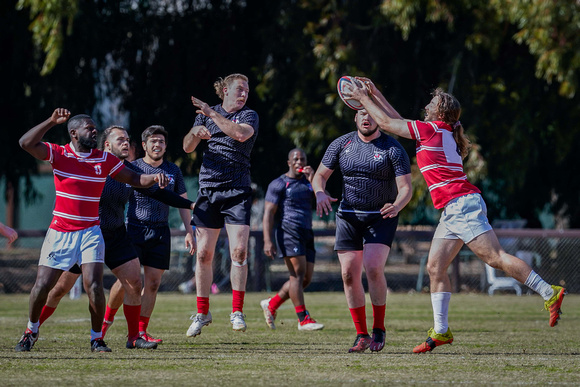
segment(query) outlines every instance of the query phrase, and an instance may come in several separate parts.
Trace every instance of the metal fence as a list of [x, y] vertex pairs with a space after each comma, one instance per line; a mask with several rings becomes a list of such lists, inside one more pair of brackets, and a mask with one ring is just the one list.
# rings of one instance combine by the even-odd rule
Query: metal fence
[[[495, 229], [498, 239], [506, 251], [530, 262], [536, 272], [548, 282], [565, 286], [572, 293], [580, 293], [580, 262], [577, 255], [580, 250], [580, 230]], [[409, 228], [401, 227], [397, 232], [385, 270], [389, 288], [393, 291], [403, 292], [416, 291], [428, 291], [429, 280], [424, 268], [433, 232], [432, 228]], [[12, 246], [0, 248], [0, 292], [9, 293], [29, 292], [34, 283], [37, 269], [38, 258], [45, 231], [22, 231], [19, 238]], [[271, 260], [263, 255], [262, 231], [252, 231], [250, 238], [249, 270], [247, 291], [277, 291], [288, 278], [286, 266], [281, 259]], [[315, 231], [317, 253], [315, 271], [309, 291], [343, 291], [338, 258], [333, 250], [334, 240], [334, 229]], [[483, 292], [488, 290], [489, 283], [484, 264], [465, 247], [450, 269], [454, 292]], [[164, 275], [160, 291], [176, 291], [193, 276], [195, 259], [183, 250], [183, 231], [172, 230], [172, 247], [171, 268]], [[219, 239], [214, 260], [214, 292], [230, 292], [229, 274], [230, 262], [226, 235], [222, 233]], [[105, 287], [109, 288], [116, 279], [107, 268], [104, 279]], [[528, 289], [521, 284], [521, 288], [524, 292]]]

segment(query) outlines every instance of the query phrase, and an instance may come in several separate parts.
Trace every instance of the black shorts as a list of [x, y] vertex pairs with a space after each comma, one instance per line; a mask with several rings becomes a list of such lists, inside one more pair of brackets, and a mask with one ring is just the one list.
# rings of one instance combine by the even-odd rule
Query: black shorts
[[307, 262], [315, 263], [315, 258], [314, 235], [312, 229], [299, 228], [293, 229], [282, 229], [280, 226], [276, 231], [276, 238], [279, 250], [279, 257], [285, 257], [306, 256]]
[[82, 274], [82, 270], [80, 266], [77, 264], [76, 264], [72, 266], [68, 271], [73, 274]]
[[126, 228], [124, 225], [114, 230], [102, 230], [103, 237], [105, 242], [105, 263], [108, 268], [112, 270], [138, 257], [137, 251], [128, 236]]
[[245, 188], [225, 189], [201, 188], [194, 209], [191, 224], [197, 227], [202, 227], [216, 229], [224, 228], [224, 224], [245, 225], [250, 225], [250, 221], [252, 200], [252, 192], [250, 187]]
[[155, 226], [139, 225], [139, 226], [127, 224], [127, 234], [129, 239], [133, 244], [137, 252], [141, 265], [168, 271], [170, 264], [171, 238], [169, 225]]
[[398, 217], [383, 219], [381, 213], [359, 213], [338, 211], [336, 215], [336, 233], [335, 250], [356, 251], [363, 250], [364, 244], [371, 243], [383, 244], [391, 247], [398, 223]]

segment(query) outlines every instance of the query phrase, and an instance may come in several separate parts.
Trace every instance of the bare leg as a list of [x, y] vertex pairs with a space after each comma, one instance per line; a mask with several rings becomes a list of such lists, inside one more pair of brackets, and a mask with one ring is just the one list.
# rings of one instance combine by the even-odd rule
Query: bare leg
[[233, 290], [241, 291], [245, 291], [246, 287], [248, 268], [247, 263], [248, 243], [250, 228], [246, 225], [238, 225], [226, 224], [226, 230], [229, 238], [230, 252], [232, 263], [230, 271], [230, 279]]
[[389, 246], [381, 244], [369, 244], [364, 245], [363, 252], [363, 262], [368, 282], [369, 293], [372, 304], [381, 306], [386, 304], [387, 288], [387, 282], [384, 272], [385, 266], [390, 250]]
[[103, 323], [105, 311], [105, 304], [106, 306], [103, 284], [103, 277], [104, 263], [89, 263], [81, 265], [84, 287], [89, 299], [89, 308], [91, 315], [91, 324], [93, 332], [100, 332]]
[[289, 295], [293, 302], [294, 306], [304, 305], [305, 304], [304, 300], [303, 287], [304, 280], [307, 269], [306, 264], [306, 256], [297, 256], [295, 257], [285, 257], [284, 259], [288, 268], [290, 276], [288, 283], [289, 283]]
[[358, 251], [338, 251], [338, 255], [341, 266], [341, 271], [344, 287], [345, 294], [348, 306], [351, 309], [357, 308], [365, 306], [365, 295], [364, 288], [362, 284], [363, 252], [362, 250]]
[[46, 303], [46, 306], [53, 308], [57, 308], [58, 305], [63, 297], [70, 292], [76, 281], [79, 278], [80, 274], [75, 274], [68, 271], [64, 271], [56, 284], [49, 293]]
[[42, 309], [46, 303], [50, 291], [56, 284], [63, 272], [62, 270], [55, 269], [45, 266], [39, 266], [38, 268], [36, 280], [29, 297], [29, 320], [32, 322], [38, 322]]
[[[136, 258], [112, 270], [113, 273], [118, 279], [111, 290], [108, 304], [110, 308], [118, 309], [122, 303], [129, 305], [141, 305], [141, 291], [142, 285], [139, 260]], [[120, 297], [121, 299], [121, 303], [116, 295], [120, 295], [122, 296], [123, 292], [118, 290], [113, 291], [113, 288], [121, 286], [124, 291], [124, 297]]]
[[196, 277], [196, 293], [198, 297], [209, 297], [213, 280], [213, 264], [212, 266], [217, 241], [219, 237], [220, 229], [214, 229], [198, 227], [195, 229], [197, 243], [196, 266], [195, 279]]
[[142, 296], [141, 316], [150, 317], [154, 308], [156, 300], [156, 296], [161, 283], [161, 279], [164, 272], [164, 270], [150, 267], [148, 266], [144, 266], [145, 278]]

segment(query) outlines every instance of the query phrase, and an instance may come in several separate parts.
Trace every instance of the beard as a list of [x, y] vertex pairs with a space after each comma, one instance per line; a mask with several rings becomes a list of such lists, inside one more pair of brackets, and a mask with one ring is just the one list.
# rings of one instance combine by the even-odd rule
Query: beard
[[95, 149], [97, 146], [97, 141], [96, 139], [81, 137], [83, 138], [79, 138], [79, 143], [83, 148], [90, 149]]
[[365, 137], [369, 137], [373, 135], [377, 132], [378, 128], [378, 126], [373, 129], [365, 129], [363, 128], [359, 129], [359, 132]]

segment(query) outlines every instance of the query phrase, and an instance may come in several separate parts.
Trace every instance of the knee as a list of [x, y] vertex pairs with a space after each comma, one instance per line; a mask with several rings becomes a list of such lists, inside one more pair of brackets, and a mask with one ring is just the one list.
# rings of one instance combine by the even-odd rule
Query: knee
[[371, 267], [366, 269], [366, 271], [367, 279], [371, 282], [375, 282], [381, 280], [385, 278], [383, 269], [379, 267]]
[[198, 264], [207, 265], [212, 263], [213, 257], [214, 256], [213, 251], [211, 251], [203, 249], [204, 250], [199, 250], [197, 253], [197, 262]]
[[247, 249], [242, 247], [236, 247], [234, 250], [231, 258], [233, 263], [239, 265], [237, 266], [242, 266], [246, 263], [247, 253]]
[[434, 264], [432, 262], [428, 262], [426, 266], [427, 273], [428, 273], [430, 278], [437, 278], [446, 275], [447, 271], [447, 267], [444, 267], [440, 265]]
[[127, 293], [132, 294], [139, 294], [141, 291], [142, 286], [142, 282], [140, 277], [136, 277], [134, 278], [130, 278], [126, 280], [124, 288]]
[[342, 273], [342, 277], [344, 285], [347, 286], [352, 286], [352, 285], [354, 281], [354, 277], [351, 271], [343, 271]]
[[145, 285], [145, 291], [148, 292], [155, 293], [157, 292], [159, 288], [161, 283], [161, 279], [159, 278], [160, 279], [154, 278], [156, 279], [150, 279], [146, 280]]
[[64, 287], [60, 286], [58, 284], [50, 291], [49, 296], [49, 298], [59, 300], [63, 298], [68, 292], [70, 290], [65, 289]]
[[95, 280], [94, 281], [90, 281], [87, 283], [85, 283], [85, 290], [89, 296], [91, 296], [99, 294], [99, 293], [103, 293], [103, 283]]

